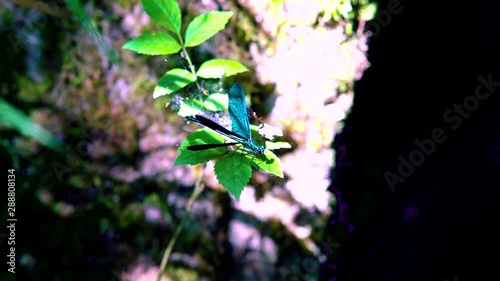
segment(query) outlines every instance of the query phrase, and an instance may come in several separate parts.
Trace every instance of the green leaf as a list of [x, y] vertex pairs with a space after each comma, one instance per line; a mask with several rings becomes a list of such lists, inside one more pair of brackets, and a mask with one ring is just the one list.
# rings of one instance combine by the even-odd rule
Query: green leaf
[[240, 73], [248, 71], [248, 69], [244, 65], [237, 61], [230, 60], [224, 59], [214, 59], [207, 61], [201, 65], [196, 75], [205, 78], [220, 78], [224, 76], [228, 77]]
[[375, 18], [376, 13], [377, 9], [377, 3], [369, 3], [361, 8], [359, 12], [359, 17], [358, 15], [359, 20], [368, 21], [369, 21]]
[[291, 148], [291, 145], [289, 143], [285, 142], [270, 142], [266, 141], [265, 143], [266, 145], [266, 149], [273, 150], [287, 148], [285, 149]]
[[63, 152], [63, 143], [56, 137], [42, 127], [36, 123], [28, 116], [23, 112], [2, 98], [0, 98], [0, 112], [3, 112], [0, 116], [0, 125], [6, 125], [6, 126], [14, 129], [24, 135], [32, 138], [43, 145], [49, 148], [59, 152]]
[[209, 95], [205, 101], [204, 100], [203, 105], [206, 110], [213, 111], [223, 111], [228, 109], [228, 94], [215, 93], [210, 95]]
[[185, 100], [181, 101], [180, 108], [179, 107], [178, 115], [182, 116], [182, 117], [195, 115], [200, 113], [201, 112], [205, 109], [204, 103], [198, 100], [194, 99], [189, 99], [191, 100]]
[[196, 80], [196, 77], [190, 72], [184, 69], [178, 68], [167, 71], [164, 76], [159, 80], [158, 84], [155, 88], [153, 95], [153, 98], [157, 98], [165, 95], [170, 94], [190, 84]]
[[207, 13], [200, 15], [194, 18], [189, 24], [186, 30], [185, 39], [185, 46], [188, 47], [196, 46], [202, 43], [211, 37], [224, 28], [229, 19], [233, 13], [232, 11], [212, 11]]
[[130, 41], [123, 45], [123, 49], [128, 49], [134, 51], [138, 53], [149, 55], [166, 55], [176, 53], [180, 51], [182, 47], [175, 38], [168, 34], [164, 33], [146, 33]]
[[251, 174], [251, 166], [249, 160], [245, 157], [241, 157], [240, 158], [241, 154], [237, 152], [233, 155], [228, 155], [219, 159], [215, 165], [214, 168], [215, 173], [220, 184], [225, 188], [238, 200], [239, 200], [242, 191], [249, 181]]
[[208, 161], [216, 159], [220, 157], [229, 150], [227, 147], [222, 147], [198, 151], [191, 151], [186, 148], [191, 145], [223, 143], [226, 140], [221, 136], [220, 136], [209, 129], [204, 128], [196, 131], [188, 135], [181, 145], [178, 150], [179, 154], [174, 163], [174, 166], [185, 165], [194, 165], [204, 163]]
[[176, 34], [181, 39], [181, 32], [180, 34], [181, 24], [181, 12], [177, 1], [173, 0], [142, 0], [142, 4], [144, 9], [149, 16], [160, 24]]
[[266, 159], [262, 159], [261, 157], [257, 157], [252, 154], [248, 154], [244, 156], [252, 161], [252, 165], [257, 168], [264, 171], [275, 175], [281, 178], [283, 178], [283, 174], [280, 160], [274, 153], [267, 149], [266, 150], [265, 148], [264, 155]]

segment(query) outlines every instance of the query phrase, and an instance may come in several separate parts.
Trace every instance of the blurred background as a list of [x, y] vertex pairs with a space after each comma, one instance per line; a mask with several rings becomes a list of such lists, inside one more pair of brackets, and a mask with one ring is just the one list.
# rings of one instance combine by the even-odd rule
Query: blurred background
[[[122, 49], [123, 44], [145, 32], [158, 30], [158, 24], [151, 21], [139, 1], [81, 3], [77, 1], [18, 1], [2, 3], [2, 43], [7, 55], [2, 77], [2, 154], [16, 170], [18, 217], [25, 217], [31, 231], [19, 232], [20, 245], [17, 250], [20, 274], [28, 279], [47, 280], [155, 280], [162, 255], [183, 215], [198, 173], [203, 173], [203, 180], [207, 187], [194, 204], [190, 219], [182, 230], [166, 270], [166, 280], [284, 280], [300, 275], [309, 280], [318, 278], [320, 260], [325, 258], [321, 246], [324, 224], [337, 200], [328, 190], [330, 173], [335, 157], [332, 142], [352, 104], [354, 83], [369, 65], [365, 55], [368, 35], [363, 27], [377, 6], [364, 1], [352, 3], [348, 1], [240, 1], [179, 1], [185, 27], [194, 16], [213, 10], [229, 10], [234, 12], [226, 28], [201, 46], [189, 49], [194, 65], [198, 67], [209, 58], [225, 58], [240, 61], [251, 70], [225, 82], [227, 88], [234, 82], [241, 83], [250, 97], [251, 108], [266, 122], [284, 131], [284, 139], [292, 143], [293, 147], [281, 153], [285, 179], [257, 171], [238, 202], [215, 181], [212, 162], [205, 167], [174, 166], [178, 146], [192, 129], [176, 112], [176, 100], [166, 96], [153, 100], [152, 93], [160, 77], [169, 69], [188, 66], [181, 56], [146, 56]], [[37, 233], [37, 239], [25, 239], [32, 233]], [[308, 267], [303, 274], [295, 268]]]
[[[107, 1], [87, 2], [53, 1], [0, 1], [0, 44], [4, 54], [0, 78], [0, 153], [3, 170], [16, 169], [16, 277], [20, 280], [157, 280], [161, 259], [185, 212], [198, 174], [207, 186], [194, 203], [189, 218], [175, 244], [162, 280], [477, 280], [494, 275], [494, 262], [482, 253], [498, 245], [498, 231], [494, 230], [500, 145], [498, 99], [495, 91], [500, 75], [496, 75], [499, 26], [492, 7], [463, 5], [422, 7], [411, 1], [320, 0], [316, 1], [178, 1], [183, 17], [183, 29], [194, 16], [213, 10], [234, 11], [225, 29], [199, 47], [188, 49], [195, 67], [212, 58], [237, 59], [251, 70], [226, 81], [226, 88], [236, 81], [244, 86], [252, 109], [268, 124], [281, 128], [292, 149], [280, 150], [284, 179], [256, 171], [238, 201], [217, 184], [212, 166], [174, 166], [178, 147], [188, 133], [195, 129], [176, 113], [175, 100], [151, 97], [159, 78], [169, 69], [186, 66], [181, 56], [146, 56], [122, 49], [122, 45], [146, 31], [158, 30], [138, 1]], [[417, 143], [433, 138], [437, 128], [444, 140], [431, 152], [423, 154]], [[1, 253], [7, 253], [7, 230], [0, 231]], [[14, 280], [11, 274], [3, 270], [1, 280]], [[478, 85], [482, 85], [483, 95], [477, 96]], [[2, 220], [7, 221], [7, 210], [2, 211]]]

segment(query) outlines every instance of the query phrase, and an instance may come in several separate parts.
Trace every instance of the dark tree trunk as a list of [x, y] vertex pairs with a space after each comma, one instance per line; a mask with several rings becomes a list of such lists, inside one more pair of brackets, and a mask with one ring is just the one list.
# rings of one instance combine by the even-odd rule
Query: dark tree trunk
[[[401, 13], [392, 14], [388, 22], [371, 41], [369, 55], [371, 66], [356, 86], [354, 107], [347, 120], [344, 132], [336, 138], [337, 167], [333, 173], [331, 189], [340, 199], [326, 228], [324, 252], [329, 256], [321, 270], [320, 280], [434, 280], [439, 281], [492, 280], [498, 278], [497, 257], [500, 234], [495, 225], [498, 221], [500, 158], [500, 109], [499, 105], [500, 79], [498, 53], [500, 49], [500, 19], [496, 13], [499, 7], [470, 2], [454, 2], [446, 7], [436, 2], [426, 8], [418, 1], [400, 1]], [[389, 1], [383, 1], [379, 6], [379, 11], [388, 10]], [[410, 167], [398, 168], [404, 162], [415, 163]]]

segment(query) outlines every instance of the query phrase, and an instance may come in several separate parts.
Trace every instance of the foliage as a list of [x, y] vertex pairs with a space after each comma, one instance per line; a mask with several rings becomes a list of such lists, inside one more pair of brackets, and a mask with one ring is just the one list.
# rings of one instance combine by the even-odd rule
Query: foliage
[[[244, 65], [237, 61], [217, 58], [206, 61], [196, 70], [191, 60], [186, 48], [198, 46], [212, 37], [218, 32], [223, 29], [233, 14], [231, 11], [211, 11], [197, 16], [187, 24], [186, 31], [182, 33], [182, 16], [178, 3], [173, 0], [142, 0], [143, 8], [150, 17], [166, 29], [164, 32], [145, 33], [124, 44], [123, 48], [145, 55], [171, 55], [179, 53], [187, 61], [189, 69], [175, 68], [168, 70], [160, 79], [153, 93], [153, 98], [168, 96], [169, 100], [179, 104], [178, 114], [184, 117], [202, 113], [213, 116], [228, 109], [228, 97], [224, 90], [220, 90], [210, 93], [200, 85], [206, 79], [221, 79], [248, 71]], [[178, 149], [179, 155], [174, 165], [192, 165], [201, 164], [211, 160], [218, 161], [215, 165], [215, 173], [219, 182], [238, 200], [242, 190], [250, 179], [252, 166], [283, 178], [280, 159], [269, 149], [289, 148], [290, 144], [284, 143], [268, 146], [262, 157], [257, 156], [252, 153], [247, 153], [239, 148], [231, 150], [227, 147], [221, 147], [200, 151], [191, 151], [185, 148], [192, 145], [224, 143], [225, 138], [208, 129], [199, 129], [188, 136]], [[181, 90], [195, 92], [188, 97], [182, 97]], [[264, 145], [263, 137], [256, 136], [257, 141]]]

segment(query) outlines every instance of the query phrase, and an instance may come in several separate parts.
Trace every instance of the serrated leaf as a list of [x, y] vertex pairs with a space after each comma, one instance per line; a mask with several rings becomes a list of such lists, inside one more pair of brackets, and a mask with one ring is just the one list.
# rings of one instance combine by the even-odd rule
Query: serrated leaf
[[231, 156], [228, 155], [220, 158], [215, 165], [214, 168], [215, 173], [220, 184], [226, 189], [238, 200], [239, 200], [242, 191], [249, 181], [251, 174], [251, 167], [250, 163], [246, 157], [238, 157], [242, 154], [236, 153]]
[[194, 18], [189, 24], [186, 30], [185, 37], [185, 46], [188, 47], [196, 46], [202, 43], [211, 37], [224, 28], [229, 19], [233, 13], [232, 11], [210, 11], [210, 12], [200, 15]]
[[190, 72], [184, 69], [178, 68], [167, 71], [164, 76], [159, 80], [158, 84], [155, 88], [153, 94], [153, 98], [157, 98], [164, 95], [170, 94], [190, 84], [196, 80], [196, 77]]
[[178, 112], [177, 114], [183, 117], [188, 116], [192, 116], [198, 114], [204, 110], [205, 108], [204, 103], [198, 100], [194, 99], [189, 99], [191, 100], [185, 100], [181, 101], [180, 107]]
[[175, 38], [168, 34], [164, 33], [145, 33], [134, 39], [124, 44], [122, 48], [131, 50], [141, 54], [152, 55], [166, 55], [176, 53], [180, 51], [182, 47]]
[[281, 178], [283, 178], [283, 174], [280, 160], [274, 153], [267, 149], [264, 152], [265, 159], [262, 159], [263, 157], [250, 154], [244, 155], [252, 161], [252, 165], [257, 168], [261, 170], [275, 175]]
[[227, 147], [223, 147], [215, 148], [199, 151], [192, 151], [187, 149], [187, 147], [192, 145], [207, 144], [211, 144], [222, 143], [226, 140], [222, 137], [208, 129], [204, 128], [196, 131], [188, 135], [181, 145], [178, 150], [179, 154], [174, 163], [174, 166], [185, 165], [194, 165], [204, 163], [208, 161], [216, 159], [220, 157], [229, 150]]
[[142, 0], [142, 4], [145, 11], [149, 16], [161, 25], [165, 27], [176, 34], [180, 39], [181, 35], [180, 33], [181, 23], [181, 12], [177, 1], [173, 0]]
[[266, 145], [266, 149], [272, 150], [288, 148], [291, 148], [291, 145], [289, 143], [285, 142], [270, 142], [266, 141], [265, 143]]
[[215, 93], [210, 95], [209, 95], [205, 101], [204, 100], [203, 105], [206, 110], [213, 111], [223, 111], [228, 109], [228, 94]]
[[205, 78], [220, 78], [224, 76], [228, 77], [240, 73], [248, 71], [248, 69], [244, 65], [237, 61], [230, 60], [224, 59], [214, 59], [207, 61], [201, 65], [196, 75]]

